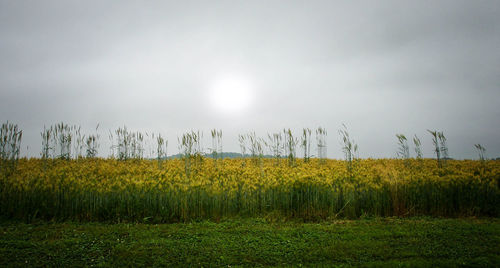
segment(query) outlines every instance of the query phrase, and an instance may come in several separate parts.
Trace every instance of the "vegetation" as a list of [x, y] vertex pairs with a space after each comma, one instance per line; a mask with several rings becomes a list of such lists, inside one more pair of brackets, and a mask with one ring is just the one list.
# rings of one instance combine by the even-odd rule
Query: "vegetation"
[[321, 163], [324, 163], [327, 156], [327, 144], [326, 142], [327, 132], [325, 128], [319, 127], [316, 131], [317, 151], [317, 156]]
[[341, 135], [342, 139], [342, 149], [344, 153], [345, 159], [347, 166], [347, 170], [349, 174], [350, 177], [352, 177], [353, 169], [354, 169], [353, 162], [355, 163], [358, 156], [358, 146], [350, 137], [346, 126], [343, 123], [343, 128], [339, 130], [339, 134]]
[[[407, 137], [398, 133], [399, 159], [359, 159], [357, 146], [344, 125], [340, 132], [345, 160], [326, 159], [326, 131], [323, 127], [316, 130], [318, 158], [311, 158], [311, 130], [304, 129], [301, 139], [295, 138], [289, 128], [269, 136], [267, 142], [252, 132], [239, 136], [241, 158], [228, 159], [222, 151], [222, 130], [212, 130], [212, 148], [205, 152], [200, 131], [187, 132], [179, 138], [180, 159], [167, 158], [167, 141], [159, 134], [132, 132], [125, 127], [109, 133], [111, 154], [107, 159], [97, 157], [100, 134], [83, 135], [78, 127], [62, 123], [43, 129], [41, 158], [19, 158], [22, 133], [15, 124], [2, 124], [0, 147], [0, 266], [120, 266], [180, 266], [286, 265], [393, 266], [397, 265], [422, 266], [493, 266], [499, 262], [500, 223], [496, 217], [500, 216], [500, 161], [486, 160], [484, 147], [476, 143], [480, 160], [450, 160], [443, 132], [431, 131], [437, 159], [423, 159], [420, 139], [414, 136], [416, 158], [411, 158]], [[458, 217], [462, 219], [429, 219], [422, 216]], [[297, 158], [297, 144], [304, 150], [304, 158]], [[273, 158], [266, 158], [264, 148], [269, 148]], [[463, 219], [471, 217], [493, 216], [487, 219]], [[148, 148], [148, 138], [157, 145]], [[154, 225], [154, 223], [173, 223], [168, 225]]]
[[297, 138], [293, 137], [292, 131], [290, 129], [286, 129], [284, 130], [285, 140], [285, 153], [287, 157], [289, 166], [294, 166], [296, 163], [296, 148], [299, 142]]
[[[86, 157], [89, 158], [93, 158], [97, 157], [98, 152], [100, 135], [96, 133], [96, 134], [89, 135], [86, 139], [85, 136], [84, 136], [82, 140], [85, 140], [86, 153]], [[97, 131], [99, 127], [99, 125], [97, 125], [96, 130]]]
[[413, 139], [414, 145], [415, 146], [414, 148], [416, 156], [416, 159], [422, 159], [423, 157], [421, 144], [421, 140], [419, 139], [417, 135], [415, 135]]
[[309, 161], [311, 157], [311, 151], [310, 153], [311, 147], [311, 135], [312, 131], [310, 129], [306, 128], [303, 129], [303, 134], [301, 138], [301, 146], [303, 149], [304, 155], [303, 160], [304, 158], [304, 162], [309, 162]]
[[250, 165], [243, 165], [244, 159], [221, 159], [224, 169], [217, 168], [210, 162], [201, 157], [190, 169], [186, 169], [185, 159], [167, 160], [161, 167], [153, 160], [82, 159], [78, 160], [50, 159], [19, 159], [15, 172], [0, 176], [0, 216], [30, 221], [37, 218], [49, 220], [120, 221], [140, 221], [147, 218], [155, 222], [173, 222], [197, 219], [218, 219], [231, 216], [256, 217], [272, 214], [285, 218], [298, 218], [312, 220], [335, 218], [357, 218], [365, 216], [402, 216], [423, 215], [446, 216], [500, 216], [500, 161], [490, 161], [482, 162], [469, 160], [449, 160], [447, 167], [438, 168], [431, 159], [416, 160], [409, 159], [411, 165], [406, 166], [404, 160], [392, 159], [367, 159], [357, 160], [356, 168], [349, 171], [344, 161], [311, 159], [307, 164], [299, 158], [295, 167], [284, 164], [277, 166], [273, 159], [263, 159]]
[[276, 165], [279, 165], [281, 157], [282, 157], [283, 145], [283, 138], [280, 132], [276, 133], [270, 134], [268, 134], [268, 141], [266, 144], [268, 147], [273, 156], [276, 160]]
[[218, 159], [223, 159], [223, 155], [222, 136], [222, 130], [218, 130], [214, 129], [211, 131], [212, 139], [212, 149], [211, 147], [212, 155], [213, 160], [214, 158], [214, 163], [215, 167], [217, 167]]
[[0, 222], [0, 266], [56, 267], [108, 266], [125, 267], [166, 267], [191, 266], [202, 267], [215, 266], [219, 267], [248, 266], [295, 266], [318, 267], [330, 266], [383, 267], [496, 267], [500, 261], [500, 221], [496, 219], [447, 219], [417, 218], [403, 219], [383, 218], [352, 221], [341, 220], [320, 223], [274, 222], [270, 219], [238, 219], [224, 220], [218, 223], [204, 221], [200, 222], [155, 225], [145, 224], [61, 223], [40, 222], [29, 224], [9, 221]]
[[486, 160], [485, 153], [486, 153], [486, 149], [480, 144], [476, 144], [474, 145], [478, 152], [479, 158], [480, 161], [483, 162]]
[[[278, 215], [283, 218], [297, 218], [309, 220], [340, 218], [357, 218], [365, 216], [403, 216], [424, 215], [447, 216], [500, 216], [500, 162], [484, 160], [484, 147], [476, 146], [480, 153], [480, 161], [463, 161], [449, 160], [447, 166], [442, 163], [447, 155], [446, 139], [442, 132], [431, 131], [436, 151], [438, 165], [433, 165], [432, 159], [420, 159], [420, 140], [415, 136], [417, 159], [411, 159], [406, 136], [398, 134], [400, 159], [359, 159], [357, 145], [351, 138], [345, 126], [339, 131], [346, 161], [326, 159], [326, 130], [318, 127], [316, 134], [319, 158], [296, 159], [296, 148], [299, 142], [288, 128], [279, 133], [269, 134], [267, 142], [252, 132], [239, 137], [243, 157], [248, 150], [253, 161], [247, 164], [245, 158], [233, 159], [222, 159], [222, 131], [213, 129], [212, 136], [211, 161], [207, 161], [202, 142], [203, 133], [199, 131], [186, 132], [179, 140], [179, 151], [183, 154], [181, 159], [165, 159], [167, 142], [160, 134], [152, 135], [129, 131], [125, 126], [110, 134], [113, 154], [109, 159], [96, 158], [99, 134], [81, 135], [80, 128], [61, 123], [42, 131], [42, 159], [18, 159], [22, 132], [15, 125], [3, 124], [2, 129], [2, 168], [0, 175], [0, 216], [31, 221], [36, 219], [63, 220], [134, 222], [147, 218], [155, 222], [173, 222], [206, 219], [216, 220], [226, 217], [262, 217], [268, 215]], [[304, 129], [302, 143], [305, 155], [309, 155], [311, 130]], [[156, 148], [150, 150], [150, 160], [143, 158], [148, 151], [146, 143], [149, 138], [156, 142]], [[276, 160], [264, 158], [264, 147], [269, 148]], [[87, 158], [82, 157], [86, 143]], [[281, 157], [286, 157], [286, 163], [279, 162]]]
[[432, 135], [432, 139], [436, 156], [437, 163], [440, 168], [444, 166], [449, 158], [448, 152], [448, 148], [446, 142], [447, 140], [442, 131], [441, 132], [428, 130], [428, 132]]
[[20, 146], [22, 138], [22, 131], [18, 129], [17, 125], [8, 122], [1, 125], [0, 131], [0, 173], [5, 174], [5, 176], [11, 175], [15, 170], [19, 158], [20, 152]]
[[406, 136], [402, 134], [396, 134], [396, 136], [398, 140], [398, 147], [397, 156], [402, 159], [406, 159], [405, 160], [410, 158], [410, 152], [409, 147]]

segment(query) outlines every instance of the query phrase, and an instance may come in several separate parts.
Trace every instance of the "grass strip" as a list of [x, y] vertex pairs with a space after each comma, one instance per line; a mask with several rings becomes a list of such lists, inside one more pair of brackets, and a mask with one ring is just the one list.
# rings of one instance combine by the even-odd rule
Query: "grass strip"
[[109, 224], [105, 223], [41, 222], [29, 224], [12, 221], [0, 221], [0, 267], [21, 266], [227, 266], [377, 266], [383, 267], [392, 266], [494, 266], [500, 264], [500, 218], [466, 219], [411, 218], [407, 219], [383, 218], [350, 221], [344, 220], [317, 223], [285, 222], [271, 222], [265, 219], [228, 219], [217, 223], [208, 221], [188, 223], [164, 224]]

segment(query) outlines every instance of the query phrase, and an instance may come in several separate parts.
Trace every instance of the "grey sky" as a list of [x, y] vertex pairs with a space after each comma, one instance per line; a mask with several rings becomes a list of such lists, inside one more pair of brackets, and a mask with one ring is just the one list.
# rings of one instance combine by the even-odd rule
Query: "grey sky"
[[[205, 145], [209, 145], [209, 130], [216, 127], [223, 130], [224, 151], [239, 151], [236, 135], [254, 130], [261, 136], [291, 127], [298, 135], [303, 127], [315, 128], [321, 126], [328, 130], [328, 157], [342, 158], [338, 129], [345, 122], [359, 146], [361, 157], [394, 157], [396, 149], [396, 133], [417, 134], [423, 142], [424, 156], [432, 156], [431, 138], [426, 129], [443, 130], [447, 138], [451, 158], [477, 158], [473, 144], [480, 143], [487, 148], [487, 157], [500, 157], [500, 1], [108, 1], [0, 1], [0, 121], [16, 122], [24, 131], [23, 154], [39, 155], [41, 145], [40, 132], [44, 127], [61, 121], [79, 125], [89, 131], [100, 123], [103, 148], [106, 152], [107, 132], [125, 124], [131, 130], [162, 132], [169, 140], [169, 153], [177, 153], [177, 136], [195, 128], [205, 132]], [[215, 79], [231, 74], [245, 77], [252, 86], [254, 98], [249, 108], [238, 113], [220, 113], [209, 101], [210, 89]]]

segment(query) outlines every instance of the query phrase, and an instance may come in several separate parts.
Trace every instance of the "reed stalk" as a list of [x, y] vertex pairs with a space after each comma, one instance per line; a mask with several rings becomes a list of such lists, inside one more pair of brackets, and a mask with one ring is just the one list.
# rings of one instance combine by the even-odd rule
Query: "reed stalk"
[[23, 132], [19, 129], [17, 124], [13, 124], [8, 122], [3, 123], [0, 129], [0, 166], [2, 169], [1, 171], [9, 175], [14, 172], [18, 162], [20, 154], [21, 143]]
[[311, 146], [311, 130], [307, 128], [304, 128], [303, 130], [303, 134], [301, 138], [301, 147], [303, 148], [304, 156], [304, 162], [306, 163], [310, 161], [311, 153], [310, 154]]
[[341, 129], [339, 131], [340, 136], [341, 134], [342, 140], [342, 150], [343, 150], [347, 168], [348, 173], [350, 177], [353, 177], [354, 165], [357, 159], [358, 151], [358, 146], [350, 137], [349, 133], [345, 124], [343, 124]]
[[423, 157], [421, 145], [421, 140], [416, 136], [418, 135], [414, 135], [413, 140], [415, 153], [416, 155], [416, 159], [422, 159]]
[[326, 129], [319, 127], [316, 131], [317, 151], [319, 160], [322, 165], [323, 163], [324, 165], [327, 154], [327, 145], [326, 141], [327, 133]]

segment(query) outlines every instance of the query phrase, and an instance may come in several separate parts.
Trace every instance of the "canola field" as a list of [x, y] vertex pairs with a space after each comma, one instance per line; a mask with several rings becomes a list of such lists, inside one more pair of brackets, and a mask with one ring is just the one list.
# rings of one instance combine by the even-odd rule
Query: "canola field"
[[323, 219], [423, 215], [450, 217], [473, 216], [500, 216], [500, 161], [449, 160], [440, 168], [434, 159], [362, 159], [354, 162], [348, 167], [345, 161], [312, 159], [308, 163], [299, 158], [294, 166], [289, 166], [284, 160], [270, 159], [217, 159], [198, 157], [192, 159], [154, 160], [123, 160], [94, 158], [66, 160], [60, 159], [20, 159], [10, 172], [2, 171], [0, 176], [0, 217], [31, 221], [36, 219], [90, 221], [131, 222], [177, 222], [206, 219], [215, 221], [229, 217], [267, 217], [284, 219], [295, 218], [310, 221]]

